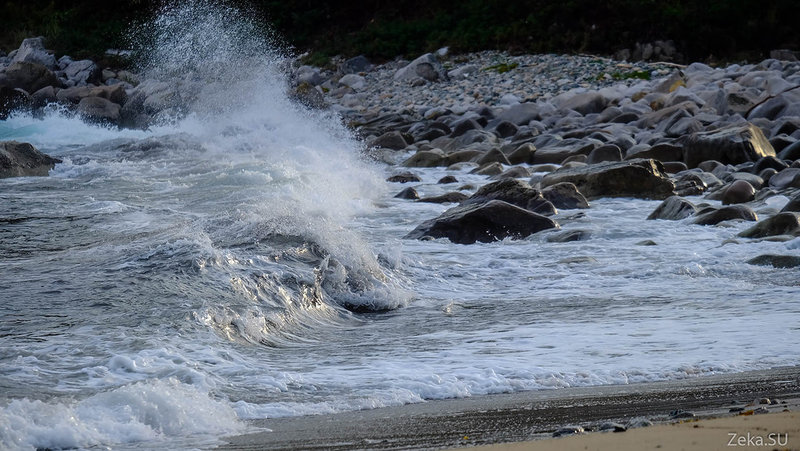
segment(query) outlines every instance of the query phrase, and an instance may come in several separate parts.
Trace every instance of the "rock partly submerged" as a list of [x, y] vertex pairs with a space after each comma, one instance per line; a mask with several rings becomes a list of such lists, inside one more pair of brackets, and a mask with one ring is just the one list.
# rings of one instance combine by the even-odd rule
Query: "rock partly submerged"
[[446, 238], [455, 243], [462, 244], [472, 244], [476, 242], [490, 242], [500, 240], [509, 237], [517, 239], [523, 238], [540, 231], [559, 227], [557, 223], [551, 219], [541, 215], [500, 200], [491, 200], [487, 202], [462, 205], [449, 209], [436, 218], [424, 222], [404, 237], [410, 239], [421, 239], [425, 237]]
[[598, 164], [558, 170], [544, 176], [541, 182], [543, 188], [565, 182], [574, 184], [581, 193], [588, 199], [594, 199], [602, 197], [631, 197], [649, 199], [664, 199], [674, 194], [675, 185], [666, 174], [661, 163], [652, 159], [635, 159], [621, 162], [606, 162]]
[[49, 156], [39, 151], [31, 144], [12, 141], [0, 142], [0, 178], [28, 176], [47, 176], [57, 163], [61, 163], [61, 160]]

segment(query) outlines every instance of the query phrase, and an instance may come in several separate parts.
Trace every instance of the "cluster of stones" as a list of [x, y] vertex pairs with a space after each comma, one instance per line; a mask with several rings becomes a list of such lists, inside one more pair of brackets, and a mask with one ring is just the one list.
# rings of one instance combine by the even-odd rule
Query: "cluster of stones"
[[[328, 74], [302, 66], [297, 72], [330, 104], [348, 118], [367, 142], [370, 156], [408, 169], [388, 180], [397, 183], [419, 181], [412, 168], [439, 167], [485, 175], [489, 183], [471, 194], [468, 187], [433, 198], [419, 199], [413, 188], [404, 189], [398, 196], [419, 201], [459, 203], [438, 217], [424, 222], [407, 236], [422, 239], [445, 237], [458, 244], [520, 237], [559, 226], [551, 217], [559, 209], [588, 208], [587, 200], [603, 197], [629, 197], [664, 200], [649, 219], [687, 220], [703, 226], [733, 221], [752, 221], [757, 224], [741, 233], [740, 237], [776, 240], [800, 236], [800, 62], [770, 59], [754, 64], [713, 68], [699, 62], [686, 66], [641, 63], [637, 66], [597, 58], [545, 55], [508, 57], [502, 72], [489, 69], [486, 53], [468, 56], [463, 64], [448, 68], [437, 55], [427, 54], [413, 61], [373, 67], [362, 59], [359, 72]], [[605, 76], [613, 69], [647, 70], [653, 81]], [[779, 212], [768, 199], [776, 195], [791, 199]], [[785, 260], [762, 258], [753, 263], [786, 264]], [[711, 202], [690, 202], [686, 196], [702, 196]], [[572, 232], [557, 239], [582, 239], [583, 235]], [[557, 77], [570, 78], [564, 84]]]

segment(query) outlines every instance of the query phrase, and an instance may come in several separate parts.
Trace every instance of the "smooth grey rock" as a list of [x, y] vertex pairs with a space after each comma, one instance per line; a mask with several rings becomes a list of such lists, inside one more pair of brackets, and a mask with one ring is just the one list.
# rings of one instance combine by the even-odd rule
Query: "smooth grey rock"
[[59, 69], [58, 63], [54, 55], [46, 50], [44, 46], [44, 37], [36, 37], [24, 39], [16, 53], [12, 59], [12, 64], [19, 62], [35, 63], [46, 67], [51, 70], [55, 70]]
[[37, 91], [46, 86], [62, 86], [55, 74], [45, 66], [37, 63], [24, 62], [16, 62], [7, 67], [4, 72], [0, 72], [0, 86], [23, 89], [29, 94]]
[[421, 182], [421, 178], [417, 175], [413, 173], [409, 172], [404, 172], [393, 175], [386, 179], [389, 182], [398, 183]]
[[410, 81], [421, 78], [417, 72], [417, 66], [424, 64], [428, 64], [437, 75], [437, 79], [440, 80], [445, 81], [449, 80], [447, 73], [434, 54], [428, 53], [417, 58], [407, 65], [396, 72], [393, 76], [394, 80], [403, 81]]
[[414, 200], [421, 198], [414, 187], [409, 187], [404, 189], [394, 196], [396, 198]]
[[339, 68], [339, 72], [343, 74], [354, 74], [363, 72], [367, 72], [372, 70], [373, 66], [369, 60], [363, 55], [360, 55], [355, 57], [348, 59], [343, 62]]
[[779, 172], [772, 176], [769, 181], [769, 186], [777, 189], [792, 188], [800, 188], [800, 168], [790, 167]]
[[670, 196], [661, 203], [647, 218], [649, 220], [661, 219], [668, 220], [680, 220], [693, 215], [697, 212], [697, 208], [694, 204], [687, 200], [677, 196]]
[[90, 60], [81, 60], [79, 61], [75, 61], [71, 63], [63, 70], [68, 79], [73, 81], [78, 85], [85, 85], [88, 83], [94, 83], [100, 81], [101, 72], [97, 65]]
[[104, 123], [108, 122], [115, 123], [119, 122], [121, 109], [120, 105], [114, 103], [106, 99], [99, 97], [85, 97], [77, 104], [76, 111], [87, 120]]
[[437, 196], [425, 197], [418, 200], [419, 202], [436, 203], [460, 203], [468, 198], [468, 196], [462, 193], [458, 192], [450, 192]]
[[478, 150], [472, 150], [468, 149], [454, 152], [445, 155], [444, 162], [445, 165], [449, 166], [453, 164], [472, 161], [485, 153]]
[[364, 89], [366, 86], [366, 81], [365, 77], [355, 74], [351, 73], [343, 76], [339, 79], [339, 83], [346, 86], [358, 91]]
[[537, 150], [534, 144], [530, 143], [524, 143], [516, 148], [515, 150], [508, 155], [508, 161], [512, 164], [532, 163], [534, 154]]
[[500, 150], [495, 148], [487, 152], [478, 158], [476, 161], [479, 165], [484, 165], [488, 163], [496, 162], [505, 165], [511, 165], [508, 159]]
[[756, 190], [754, 188], [751, 184], [744, 180], [736, 180], [725, 188], [721, 199], [723, 205], [737, 204], [752, 201], [755, 197]]
[[776, 156], [775, 151], [760, 129], [751, 123], [743, 125], [734, 125], [711, 131], [692, 134], [684, 140], [684, 150], [683, 161], [691, 168], [696, 167], [702, 162], [708, 160], [715, 160], [725, 164], [737, 164], [749, 161], [756, 161], [763, 156]]
[[789, 202], [784, 206], [781, 212], [800, 212], [800, 193], [799, 193], [792, 198], [791, 198]]
[[800, 140], [793, 143], [782, 149], [778, 156], [782, 160], [790, 160], [795, 161], [800, 159]]
[[535, 103], [519, 103], [511, 106], [502, 111], [495, 119], [497, 124], [506, 121], [519, 126], [528, 124], [532, 120], [537, 120], [541, 119], [539, 106]]
[[0, 178], [27, 176], [47, 176], [50, 170], [53, 169], [56, 163], [61, 163], [61, 160], [49, 156], [40, 152], [30, 144], [13, 141], [0, 142]]
[[747, 261], [747, 264], [765, 266], [772, 266], [776, 268], [794, 268], [800, 266], [800, 257], [792, 255], [784, 255], [764, 254]]
[[464, 201], [464, 204], [483, 203], [493, 200], [500, 200], [536, 213], [548, 215], [555, 214], [556, 210], [552, 203], [545, 199], [540, 192], [533, 188], [525, 182], [514, 179], [504, 179], [502, 180], [485, 185], [479, 189], [474, 194]]
[[761, 221], [756, 224], [752, 227], [738, 234], [738, 236], [748, 238], [760, 238], [779, 235], [800, 235], [800, 220], [797, 213], [791, 212], [783, 212]]
[[419, 151], [401, 163], [401, 166], [410, 167], [429, 167], [444, 166], [444, 156], [442, 152], [430, 151]]
[[580, 230], [570, 230], [549, 235], [546, 239], [547, 242], [557, 243], [561, 243], [587, 240], [591, 235], [590, 231]]
[[618, 145], [612, 144], [607, 144], [593, 149], [586, 158], [586, 163], [591, 165], [602, 162], [615, 161], [622, 161], [622, 152]]
[[726, 206], [721, 208], [703, 212], [704, 211], [699, 212], [693, 223], [700, 225], [715, 225], [723, 221], [734, 220], [757, 221], [759, 216], [749, 207], [745, 205], [737, 204], [739, 205]]
[[402, 133], [398, 131], [391, 131], [385, 133], [374, 140], [369, 145], [369, 147], [385, 148], [395, 150], [401, 150], [407, 147], [408, 144]]
[[573, 183], [565, 182], [552, 185], [547, 187], [542, 190], [542, 196], [553, 204], [556, 208], [563, 209], [580, 209], [589, 208], [589, 203], [583, 195]]
[[499, 200], [493, 200], [488, 202], [463, 205], [451, 208], [438, 217], [423, 223], [404, 237], [411, 239], [421, 239], [427, 236], [438, 238], [447, 238], [454, 243], [463, 244], [471, 244], [477, 242], [490, 242], [500, 240], [509, 237], [520, 239], [542, 230], [558, 228], [558, 224], [549, 218]]
[[502, 164], [498, 162], [492, 162], [481, 166], [471, 171], [470, 170], [470, 174], [474, 174], [486, 176], [492, 176], [501, 174], [505, 170]]
[[568, 169], [562, 169], [545, 175], [541, 182], [542, 188], [564, 182], [572, 182], [587, 199], [603, 197], [633, 197], [655, 199], [664, 199], [674, 194], [675, 185], [666, 175], [663, 171], [663, 167], [658, 161], [650, 159], [637, 159], [620, 162], [599, 163], [595, 165]]

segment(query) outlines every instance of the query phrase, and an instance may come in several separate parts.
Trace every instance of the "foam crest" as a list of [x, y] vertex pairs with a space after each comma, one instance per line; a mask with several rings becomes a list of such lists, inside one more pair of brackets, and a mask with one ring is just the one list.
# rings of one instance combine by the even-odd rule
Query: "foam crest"
[[206, 441], [213, 444], [213, 435], [241, 432], [244, 426], [237, 420], [235, 411], [225, 402], [214, 399], [207, 394], [190, 385], [182, 384], [173, 378], [136, 383], [98, 394], [79, 401], [45, 402], [27, 399], [15, 399], [0, 409], [0, 449], [50, 449], [79, 448], [159, 440], [159, 447], [167, 445], [170, 439], [189, 436], [206, 437]]

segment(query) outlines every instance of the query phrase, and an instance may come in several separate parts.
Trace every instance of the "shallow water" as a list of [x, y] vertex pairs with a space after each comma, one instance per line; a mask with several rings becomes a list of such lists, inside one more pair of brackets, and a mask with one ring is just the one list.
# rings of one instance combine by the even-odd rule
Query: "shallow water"
[[[184, 120], [147, 131], [122, 131], [90, 126], [55, 111], [41, 119], [19, 116], [0, 122], [0, 139], [26, 141], [63, 160], [47, 178], [0, 179], [0, 448], [120, 446], [182, 448], [211, 445], [218, 436], [245, 431], [246, 419], [326, 413], [493, 393], [675, 379], [796, 364], [800, 355], [800, 284], [797, 270], [747, 265], [746, 260], [765, 253], [800, 255], [800, 242], [727, 241], [750, 224], [703, 227], [684, 221], [645, 221], [658, 202], [629, 199], [600, 199], [586, 211], [561, 211], [556, 218], [564, 228], [590, 231], [590, 239], [567, 243], [547, 243], [548, 231], [523, 239], [465, 246], [439, 240], [425, 242], [401, 239], [414, 227], [448, 208], [392, 198], [404, 185], [383, 182], [392, 169], [361, 160], [360, 147], [335, 117], [306, 111], [284, 97], [285, 82], [277, 72], [229, 85], [233, 93], [259, 86], [255, 96], [230, 95], [230, 104], [211, 112], [205, 104]], [[422, 195], [435, 195], [459, 185], [435, 185], [445, 169], [423, 169]], [[486, 180], [458, 171], [459, 182], [481, 184]], [[779, 210], [788, 199], [775, 197], [763, 209]]]

